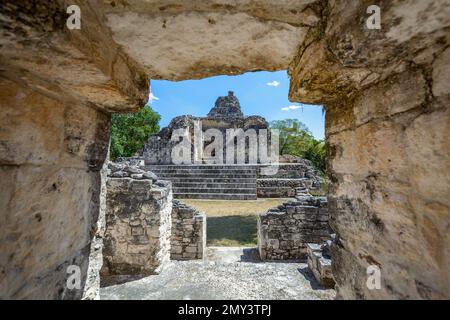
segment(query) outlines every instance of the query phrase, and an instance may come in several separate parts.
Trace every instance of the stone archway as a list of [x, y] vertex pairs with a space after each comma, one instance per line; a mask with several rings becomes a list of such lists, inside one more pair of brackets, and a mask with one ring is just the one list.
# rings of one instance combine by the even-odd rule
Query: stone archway
[[[331, 219], [339, 240], [334, 253], [338, 296], [342, 298], [448, 298], [450, 285], [447, 273], [450, 267], [449, 236], [450, 204], [448, 199], [450, 146], [447, 137], [449, 130], [449, 46], [450, 8], [446, 0], [422, 1], [378, 1], [382, 11], [382, 30], [370, 30], [366, 27], [368, 0], [355, 2], [323, 0], [279, 1], [269, 4], [263, 1], [213, 1], [187, 4], [181, 1], [93, 1], [43, 1], [40, 6], [31, 1], [5, 1], [0, 5], [1, 19], [0, 87], [2, 108], [0, 136], [1, 199], [0, 266], [0, 298], [81, 298], [83, 290], [65, 290], [66, 266], [73, 264], [81, 266], [82, 283], [85, 283], [91, 241], [97, 231], [97, 218], [103, 207], [102, 192], [104, 177], [102, 166], [107, 155], [110, 113], [139, 109], [148, 95], [148, 77], [172, 80], [192, 79], [219, 74], [233, 74], [255, 70], [276, 70], [288, 68], [291, 78], [290, 100], [326, 104], [326, 132], [330, 153], [329, 166], [333, 179], [330, 203], [334, 210]], [[365, 285], [366, 267], [377, 264], [384, 272], [382, 290], [368, 290]], [[68, 30], [66, 8], [73, 3], [80, 5], [83, 25], [80, 30]]]

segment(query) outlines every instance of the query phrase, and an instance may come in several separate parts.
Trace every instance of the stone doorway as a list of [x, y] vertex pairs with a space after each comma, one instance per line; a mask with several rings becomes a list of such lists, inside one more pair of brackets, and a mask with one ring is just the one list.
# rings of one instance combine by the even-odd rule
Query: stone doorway
[[[295, 101], [325, 104], [327, 109], [327, 134], [330, 151], [329, 167], [332, 173], [332, 186], [329, 198], [334, 213], [331, 220], [339, 243], [333, 255], [337, 262], [333, 272], [336, 278], [338, 297], [350, 299], [445, 299], [450, 298], [449, 196], [449, 127], [450, 6], [447, 0], [413, 1], [381, 1], [382, 29], [366, 28], [367, 10], [372, 1], [333, 1], [321, 0], [227, 3], [174, 1], [169, 7], [158, 1], [151, 5], [139, 1], [128, 1], [131, 5], [107, 1], [77, 2], [83, 14], [81, 30], [66, 29], [67, 11], [66, 1], [41, 0], [39, 7], [32, 1], [2, 1], [0, 9], [2, 47], [0, 88], [2, 108], [1, 129], [1, 259], [0, 298], [80, 299], [84, 293], [91, 249], [95, 250], [97, 219], [104, 205], [103, 189], [105, 173], [101, 170], [107, 154], [111, 113], [138, 110], [148, 95], [148, 77], [177, 80], [199, 78], [217, 74], [234, 74], [247, 71], [289, 69], [291, 80], [289, 98]], [[369, 265], [379, 266], [383, 270], [383, 286], [379, 291], [366, 288], [366, 272]], [[67, 267], [73, 264], [80, 267], [83, 289], [72, 291], [66, 289]]]
[[237, 200], [215, 200], [193, 199], [184, 199], [183, 201], [206, 215], [207, 227], [207, 247], [257, 247], [257, 219], [258, 215], [289, 200], [289, 198], [261, 198], [257, 200], [247, 200], [243, 201]]

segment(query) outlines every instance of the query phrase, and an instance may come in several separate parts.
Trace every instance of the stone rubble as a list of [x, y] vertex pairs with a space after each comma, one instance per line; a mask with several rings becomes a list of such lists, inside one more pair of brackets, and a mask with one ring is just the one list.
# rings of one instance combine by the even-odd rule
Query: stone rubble
[[238, 99], [234, 95], [233, 91], [228, 91], [228, 96], [220, 97], [216, 100], [215, 105], [210, 111], [207, 116], [211, 118], [224, 118], [228, 119], [233, 118], [243, 118], [244, 114], [242, 113], [240, 104]]
[[147, 180], [157, 181], [158, 179], [157, 175], [152, 172], [145, 169], [144, 161], [140, 159], [126, 158], [119, 158], [118, 161], [120, 162], [109, 162], [108, 167], [107, 173], [109, 177], [116, 178], [124, 178], [128, 177], [139, 180]]
[[308, 243], [307, 246], [307, 252], [308, 256], [307, 260], [308, 266], [314, 276], [321, 286], [328, 288], [334, 288], [335, 284], [332, 272], [332, 262], [331, 257], [330, 248], [335, 238], [335, 234], [331, 235], [331, 240], [327, 240], [324, 244]]

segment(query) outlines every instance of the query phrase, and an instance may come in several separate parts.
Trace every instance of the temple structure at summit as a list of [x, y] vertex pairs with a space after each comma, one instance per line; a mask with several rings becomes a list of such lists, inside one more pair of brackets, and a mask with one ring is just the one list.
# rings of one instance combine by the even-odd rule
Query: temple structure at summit
[[[296, 188], [318, 189], [320, 185], [320, 179], [311, 163], [307, 160], [291, 157], [287, 164], [286, 157], [274, 157], [269, 161], [259, 158], [260, 139], [267, 139], [269, 145], [271, 141], [268, 122], [263, 117], [255, 115], [245, 116], [241, 109], [240, 101], [230, 90], [227, 95], [218, 97], [213, 107], [205, 117], [196, 117], [189, 115], [178, 116], [171, 121], [168, 127], [163, 128], [158, 134], [150, 138], [143, 151], [143, 156], [147, 167], [161, 178], [172, 181], [174, 196], [180, 198], [224, 199], [249, 200], [259, 197], [295, 197]], [[244, 148], [239, 151], [238, 146], [238, 139], [242, 139]], [[268, 174], [264, 169], [270, 166], [275, 169]], [[229, 129], [233, 129], [232, 133], [241, 133], [236, 136], [231, 135]], [[268, 147], [266, 152], [270, 156], [272, 150]], [[184, 151], [184, 155], [178, 156]]]

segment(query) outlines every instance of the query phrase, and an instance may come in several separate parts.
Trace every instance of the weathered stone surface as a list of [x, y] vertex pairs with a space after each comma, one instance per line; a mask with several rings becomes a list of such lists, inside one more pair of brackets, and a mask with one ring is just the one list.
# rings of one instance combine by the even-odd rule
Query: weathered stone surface
[[[270, 175], [264, 175], [262, 171], [263, 166], [258, 168], [257, 181], [257, 193], [258, 197], [278, 198], [289, 197], [296, 197], [298, 188], [307, 189], [310, 191], [318, 191], [322, 182], [322, 179], [312, 163], [308, 160], [290, 156], [285, 156], [280, 159], [280, 163], [276, 164], [277, 168], [276, 174]], [[289, 161], [291, 163], [281, 163], [285, 160]]]
[[[22, 89], [13, 82], [2, 79], [0, 83], [0, 178], [1, 182], [0, 189], [0, 218], [0, 299], [81, 299], [85, 285], [91, 241], [91, 237], [95, 234], [97, 218], [100, 210], [101, 196], [101, 169], [108, 147], [109, 116], [81, 105], [63, 105], [57, 101], [30, 90]], [[82, 286], [79, 290], [69, 290], [65, 284], [68, 276], [67, 269], [71, 264], [80, 267]]]
[[[377, 1], [382, 10], [382, 30], [365, 29], [367, 8], [373, 1], [239, 1], [129, 1], [125, 3], [113, 1], [8, 1], [0, 2], [2, 103], [1, 133], [2, 207], [2, 269], [8, 275], [1, 279], [1, 297], [78, 298], [80, 294], [67, 292], [64, 283], [66, 266], [72, 263], [82, 266], [85, 280], [90, 232], [98, 214], [102, 164], [107, 152], [109, 116], [101, 112], [135, 110], [143, 105], [148, 93], [148, 77], [176, 80], [257, 70], [274, 70], [288, 67], [291, 77], [290, 100], [326, 104], [326, 129], [330, 152], [329, 167], [333, 177], [330, 193], [331, 222], [338, 235], [333, 266], [340, 298], [449, 298], [449, 225], [448, 180], [449, 151], [448, 128], [449, 118], [448, 55], [450, 6], [447, 0], [413, 1]], [[371, 264], [381, 265], [383, 289], [369, 291], [366, 287], [366, 267]], [[65, 26], [68, 4], [79, 4], [82, 12], [82, 29], [69, 31]], [[37, 229], [28, 218], [38, 214], [52, 222]], [[62, 232], [58, 222], [66, 226]]]
[[[3, 1], [0, 5], [0, 38], [2, 67], [1, 71], [2, 77], [28, 87], [44, 95], [58, 100], [66, 104], [82, 104], [99, 109], [111, 111], [136, 110], [143, 106], [148, 96], [148, 76], [142, 67], [135, 63], [111, 37], [109, 30], [104, 24], [99, 23], [102, 19], [102, 12], [95, 9], [86, 1], [55, 1], [45, 0], [38, 2], [26, 0], [24, 1]], [[82, 28], [78, 30], [69, 30], [66, 26], [66, 21], [69, 16], [66, 12], [68, 5], [78, 4], [82, 13]]]
[[[172, 119], [169, 125], [161, 130], [159, 133], [151, 137], [144, 147], [142, 154], [146, 164], [151, 165], [160, 164], [179, 164], [180, 159], [172, 159], [174, 146], [179, 144], [180, 131], [184, 133], [183, 139], [191, 145], [191, 158], [185, 159], [184, 164], [223, 164], [227, 162], [227, 129], [241, 129], [245, 131], [253, 128], [255, 135], [259, 134], [259, 130], [268, 128], [268, 123], [263, 117], [257, 116], [246, 116], [242, 113], [239, 101], [231, 91], [227, 96], [219, 97], [206, 117], [196, 117], [189, 115], [179, 116]], [[206, 157], [211, 154], [206, 153], [206, 145], [212, 145], [212, 137], [205, 138], [205, 133], [210, 129], [216, 129], [221, 135], [222, 140], [220, 144], [215, 146], [212, 157]], [[234, 160], [231, 164], [236, 164], [249, 163], [249, 147], [245, 146], [245, 154], [235, 155]], [[252, 145], [253, 150], [258, 151], [257, 145]], [[237, 158], [242, 155], [244, 159]]]
[[101, 184], [99, 206], [99, 215], [95, 227], [92, 229], [96, 230], [90, 234], [93, 236], [90, 247], [89, 261], [86, 279], [82, 300], [99, 300], [100, 298], [99, 292], [101, 283], [100, 278], [100, 272], [103, 265], [103, 238], [106, 226], [106, 200], [107, 188], [106, 184], [107, 178], [107, 162], [105, 162], [100, 172]]
[[302, 41], [309, 26], [314, 25], [318, 19], [317, 15], [309, 6], [314, 0], [291, 1], [285, 0], [274, 3], [263, 1], [242, 1], [238, 2], [226, 0], [193, 2], [156, 0], [147, 2], [131, 1], [125, 6], [119, 3], [115, 6], [111, 6], [109, 1], [99, 2], [96, 9], [104, 14], [107, 27], [111, 30], [112, 37], [133, 59], [143, 65], [153, 79], [161, 78], [172, 80], [179, 80], [206, 77], [221, 73], [236, 74], [251, 70], [278, 70], [285, 69], [296, 53], [297, 45]]
[[[133, 179], [134, 173], [131, 177], [119, 178], [109, 178], [107, 182], [107, 190], [106, 227], [103, 252], [104, 263], [102, 271], [102, 276], [123, 275], [145, 275], [159, 273], [170, 258], [170, 242], [172, 222], [171, 218], [172, 206], [172, 193], [170, 184], [165, 187], [153, 185], [151, 180], [139, 178]], [[128, 166], [129, 171], [133, 171], [135, 167]]]
[[[323, 287], [330, 288], [334, 288], [335, 284], [332, 272], [332, 261], [329, 255], [330, 246], [333, 240], [329, 240], [324, 244], [319, 244], [307, 243], [307, 259], [308, 267], [313, 274], [316, 279]], [[332, 237], [335, 235], [331, 235]]]
[[[449, 172], [450, 146], [447, 136], [449, 120], [448, 52], [450, 17], [450, 4], [446, 1], [381, 1], [382, 30], [370, 30], [364, 27], [366, 16], [360, 14], [372, 3], [368, 1], [335, 1], [323, 4], [322, 27], [307, 36], [309, 43], [302, 46], [290, 69], [291, 80], [290, 99], [303, 102], [326, 103], [326, 132], [330, 151], [329, 168], [332, 174], [332, 183], [329, 197], [332, 229], [337, 232], [337, 244], [332, 251], [334, 277], [339, 298], [378, 299], [441, 299], [450, 297], [448, 271], [450, 267], [450, 251], [447, 227], [450, 221], [450, 204], [448, 200], [450, 181], [445, 172]], [[381, 290], [369, 290], [367, 286], [367, 268], [370, 264], [381, 268]]]
[[238, 99], [234, 95], [233, 91], [229, 91], [227, 96], [219, 97], [216, 101], [214, 107], [210, 111], [207, 116], [211, 118], [227, 118], [244, 117], [243, 113], [242, 113], [240, 104]]
[[321, 287], [309, 273], [306, 263], [285, 263], [281, 262], [273, 263], [262, 263], [258, 260], [247, 260], [254, 248], [218, 247], [208, 247], [208, 255], [205, 261], [192, 260], [188, 261], [170, 261], [167, 267], [159, 274], [117, 285], [101, 288], [101, 300], [171, 300], [175, 299], [194, 300], [234, 300], [238, 299], [249, 300], [300, 300], [333, 299], [335, 295], [335, 290]]
[[307, 256], [306, 243], [320, 243], [330, 238], [330, 229], [328, 223], [329, 216], [326, 198], [320, 197], [304, 196], [280, 206], [258, 216], [258, 249], [262, 260], [306, 260]]
[[202, 259], [205, 257], [206, 247], [206, 217], [204, 213], [200, 213], [196, 209], [177, 200], [173, 200], [172, 219], [172, 233], [170, 241], [171, 243], [171, 252], [170, 256], [172, 260], [183, 260]]

